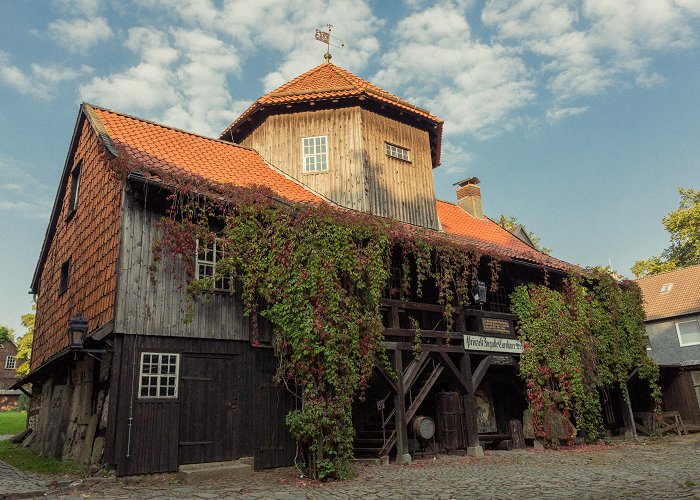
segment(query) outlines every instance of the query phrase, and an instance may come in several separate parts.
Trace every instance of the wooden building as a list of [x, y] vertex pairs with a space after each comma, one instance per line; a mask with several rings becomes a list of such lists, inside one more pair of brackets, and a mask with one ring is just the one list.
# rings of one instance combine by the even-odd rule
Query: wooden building
[[[259, 99], [215, 140], [88, 104], [81, 105], [32, 287], [38, 298], [31, 373], [16, 385], [32, 383], [31, 428], [26, 444], [45, 455], [113, 465], [119, 475], [173, 471], [181, 464], [230, 460], [252, 455], [256, 468], [289, 465], [296, 451], [284, 425], [284, 415], [298, 403], [292, 390], [274, 385], [276, 362], [269, 335], [253, 346], [249, 321], [236, 294], [213, 293], [194, 301], [194, 321], [186, 322], [188, 299], [182, 285], [185, 271], [181, 258], [155, 259], [152, 249], [169, 194], [157, 174], [243, 187], [265, 186], [281, 202], [327, 203], [396, 220], [442, 234], [478, 249], [484, 256], [499, 254], [502, 268], [498, 291], [466, 308], [454, 309], [455, 333], [446, 331], [435, 285], [427, 284], [423, 298], [386, 296], [382, 303], [387, 351], [399, 378], [392, 380], [379, 367], [367, 401], [355, 407], [356, 454], [404, 456], [421, 443], [414, 432], [427, 417], [435, 424], [444, 449], [466, 448], [478, 455], [481, 442], [498, 441], [510, 436], [510, 419], [520, 419], [526, 404], [515, 371], [519, 349], [507, 295], [520, 283], [542, 282], [545, 269], [555, 287], [570, 265], [533, 249], [483, 215], [478, 179], [468, 179], [458, 185], [457, 203], [435, 200], [432, 169], [439, 166], [442, 120], [332, 64], [326, 62]], [[192, 255], [197, 272], [207, 274], [216, 264], [217, 248], [211, 247]], [[411, 353], [416, 320], [422, 332], [422, 352], [416, 359]], [[71, 343], [69, 333], [87, 332], [83, 342]], [[489, 274], [484, 267], [479, 274], [489, 287]], [[123, 166], [118, 176], [114, 164]]]
[[680, 415], [687, 430], [700, 431], [700, 265], [637, 279], [643, 293], [646, 316], [646, 328], [649, 341], [649, 353], [660, 368], [660, 384], [663, 395], [663, 409], [670, 412], [677, 411]]
[[9, 338], [0, 343], [0, 411], [15, 410], [17, 406], [21, 392], [15, 389], [9, 389], [14, 385], [18, 378], [17, 369], [19, 362], [17, 358], [17, 348], [13, 341]]

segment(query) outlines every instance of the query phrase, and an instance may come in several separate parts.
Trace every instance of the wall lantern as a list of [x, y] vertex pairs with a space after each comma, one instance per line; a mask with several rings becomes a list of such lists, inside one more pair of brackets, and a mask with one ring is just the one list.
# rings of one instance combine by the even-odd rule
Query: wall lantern
[[482, 281], [477, 281], [477, 283], [471, 290], [473, 301], [481, 306], [486, 302], [486, 296], [487, 292], [485, 283]]
[[83, 317], [82, 313], [78, 312], [79, 313], [69, 320], [69, 325], [68, 332], [69, 348], [72, 350], [82, 350], [83, 348], [88, 329], [88, 325], [87, 320]]

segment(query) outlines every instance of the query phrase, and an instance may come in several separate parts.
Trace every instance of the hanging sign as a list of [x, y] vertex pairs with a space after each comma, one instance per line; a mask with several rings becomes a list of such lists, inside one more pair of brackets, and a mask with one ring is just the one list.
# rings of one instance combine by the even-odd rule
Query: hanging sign
[[522, 344], [518, 339], [513, 339], [476, 335], [464, 335], [464, 350], [473, 351], [504, 352], [514, 354], [520, 354], [523, 350]]

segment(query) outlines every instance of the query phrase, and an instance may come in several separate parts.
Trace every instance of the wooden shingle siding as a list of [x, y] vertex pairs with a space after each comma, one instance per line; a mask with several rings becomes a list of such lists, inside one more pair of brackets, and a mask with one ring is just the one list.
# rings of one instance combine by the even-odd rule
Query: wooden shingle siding
[[188, 300], [185, 277], [181, 257], [174, 257], [164, 252], [163, 258], [155, 264], [155, 272], [151, 273], [151, 265], [155, 263], [152, 248], [157, 235], [156, 223], [162, 215], [148, 206], [148, 198], [145, 203], [136, 200], [130, 191], [125, 191], [122, 218], [121, 247], [117, 300], [118, 304], [115, 321], [115, 331], [122, 333], [138, 333], [148, 335], [236, 340], [249, 340], [249, 318], [244, 317], [242, 303], [238, 298], [225, 293], [205, 294], [194, 299], [194, 315], [191, 322], [186, 321], [187, 313], [192, 304]]
[[[50, 243], [39, 281], [37, 311], [31, 367], [35, 369], [45, 360], [67, 346], [67, 330], [69, 318], [81, 311], [88, 321], [89, 331], [93, 331], [113, 319], [121, 194], [121, 187], [113, 178], [113, 173], [108, 166], [104, 148], [87, 120], [82, 120], [74, 153], [69, 158], [67, 166], [71, 170], [82, 160], [82, 166], [77, 211], [67, 220], [70, 186], [66, 190], [60, 205], [55, 234]], [[72, 258], [69, 286], [65, 293], [59, 294], [61, 265]]]

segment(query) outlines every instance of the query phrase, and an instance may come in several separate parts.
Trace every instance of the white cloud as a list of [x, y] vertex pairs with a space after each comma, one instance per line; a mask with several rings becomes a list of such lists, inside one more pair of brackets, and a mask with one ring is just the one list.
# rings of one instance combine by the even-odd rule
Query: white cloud
[[93, 71], [91, 67], [84, 65], [77, 69], [59, 66], [55, 64], [44, 66], [37, 64], [32, 64], [29, 71], [25, 71], [12, 64], [7, 54], [0, 50], [0, 82], [14, 89], [22, 94], [44, 99], [51, 98], [56, 91], [59, 84], [63, 82], [74, 80]]
[[7, 156], [0, 156], [0, 178], [7, 182], [0, 186], [0, 215], [8, 212], [15, 216], [34, 218], [47, 218], [52, 207], [50, 192], [47, 186], [28, 173], [25, 165]]
[[78, 14], [88, 17], [96, 16], [100, 7], [100, 0], [54, 0], [53, 3], [57, 9], [65, 13], [73, 15]]
[[465, 177], [469, 167], [474, 162], [474, 155], [470, 152], [466, 151], [463, 147], [449, 140], [444, 140], [441, 149], [441, 164], [440, 173], [450, 177]]
[[530, 104], [536, 97], [534, 83], [520, 55], [519, 49], [496, 43], [489, 45], [476, 39], [461, 7], [449, 1], [444, 1], [428, 9], [412, 13], [400, 21], [393, 33], [393, 48], [382, 57], [383, 68], [372, 79], [386, 88], [400, 90], [403, 97], [416, 102], [446, 120], [445, 134], [453, 134], [468, 132], [480, 137], [487, 137], [511, 123], [513, 111]]
[[551, 123], [557, 122], [568, 117], [578, 115], [584, 113], [589, 109], [586, 105], [581, 107], [558, 107], [547, 110], [546, 115], [547, 120]]
[[109, 25], [106, 18], [102, 17], [93, 17], [91, 18], [80, 18], [69, 20], [61, 19], [51, 22], [48, 26], [47, 30], [49, 35], [57, 42], [69, 50], [83, 54], [99, 42], [105, 41], [111, 38], [113, 34], [112, 30]]

